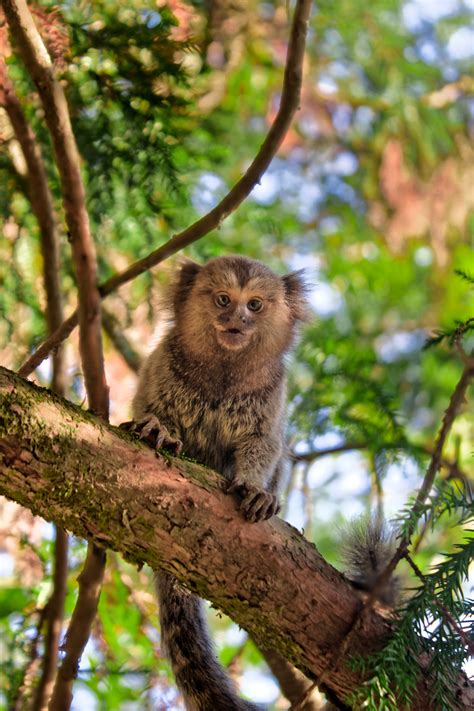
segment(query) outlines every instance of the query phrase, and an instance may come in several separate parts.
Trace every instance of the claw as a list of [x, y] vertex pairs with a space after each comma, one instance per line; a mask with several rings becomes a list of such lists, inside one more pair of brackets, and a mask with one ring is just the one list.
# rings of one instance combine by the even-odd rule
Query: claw
[[246, 519], [252, 522], [256, 522], [268, 519], [280, 509], [276, 496], [252, 484], [239, 482], [238, 480], [234, 480], [227, 486], [227, 493], [238, 493], [242, 498], [240, 507]]
[[148, 415], [137, 421], [126, 422], [120, 425], [121, 428], [132, 433], [136, 434], [139, 438], [147, 443], [155, 449], [165, 448], [169, 450], [177, 456], [182, 452], [182, 442], [177, 438], [172, 436], [164, 425], [162, 425], [157, 417], [153, 415]]

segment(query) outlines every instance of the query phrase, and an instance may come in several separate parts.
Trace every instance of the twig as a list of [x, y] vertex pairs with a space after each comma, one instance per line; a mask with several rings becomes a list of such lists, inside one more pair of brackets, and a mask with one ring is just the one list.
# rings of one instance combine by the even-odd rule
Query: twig
[[103, 308], [102, 311], [102, 324], [105, 331], [116, 349], [124, 359], [126, 363], [133, 372], [138, 373], [141, 365], [141, 358], [125, 335], [119, 325], [117, 320], [113, 314]]
[[[336, 454], [359, 450], [369, 449], [369, 443], [352, 443], [351, 442], [317, 450], [313, 450], [303, 453], [298, 453], [292, 452], [291, 457], [294, 462], [306, 462], [311, 463], [319, 459]], [[449, 470], [448, 478], [458, 478], [469, 484], [469, 477], [459, 466], [458, 461], [452, 461], [442, 457], [440, 465]], [[417, 448], [422, 453], [432, 456], [433, 450], [428, 447], [422, 446]]]
[[67, 589], [68, 555], [68, 536], [62, 528], [56, 526], [56, 534], [54, 556], [53, 591], [47, 605], [47, 630], [45, 638], [42, 666], [42, 673], [34, 695], [32, 706], [32, 711], [41, 711], [46, 708], [52, 692], [54, 677], [57, 669], [58, 651], [64, 613], [64, 606]]
[[[450, 612], [443, 604], [438, 601], [433, 594], [432, 601], [439, 610], [444, 619], [460, 637], [470, 654], [474, 657], [474, 643], [455, 620]], [[408, 553], [403, 556], [407, 561], [415, 574], [424, 585], [426, 585], [426, 578]]]
[[[44, 108], [46, 122], [52, 139], [56, 163], [60, 177], [63, 201], [72, 247], [72, 254], [78, 289], [78, 307], [80, 352], [89, 406], [92, 411], [107, 421], [109, 402], [104, 367], [101, 333], [101, 300], [97, 285], [97, 266], [94, 246], [91, 238], [78, 152], [72, 129], [66, 100], [62, 86], [55, 78], [53, 64], [31, 15], [25, 0], [2, 0], [2, 6], [11, 31], [16, 40], [24, 62], [36, 85]], [[78, 600], [70, 623], [65, 647], [66, 653], [57, 677], [50, 705], [51, 711], [68, 711], [72, 698], [72, 685], [77, 673], [80, 658], [89, 637], [92, 623], [96, 614], [105, 564], [105, 554], [90, 543], [84, 569], [80, 576]]]
[[366, 443], [352, 443], [351, 442], [318, 450], [314, 450], [304, 453], [292, 453], [292, 459], [297, 462], [306, 462], [311, 463], [317, 459], [325, 457], [334, 454], [342, 453], [357, 450], [367, 449], [369, 445]]
[[[176, 234], [168, 241], [146, 257], [137, 261], [124, 271], [110, 278], [99, 287], [101, 298], [105, 297], [121, 286], [160, 263], [172, 255], [201, 238], [220, 225], [226, 217], [236, 210], [261, 179], [281, 144], [295, 114], [299, 107], [302, 78], [302, 70], [307, 26], [313, 0], [298, 0], [295, 9], [288, 48], [280, 106], [274, 121], [260, 149], [246, 172], [215, 208], [184, 230]], [[68, 336], [78, 323], [78, 315], [75, 311], [62, 326], [31, 355], [18, 372], [23, 377], [27, 377], [48, 355], [63, 340]], [[10, 4], [13, 0], [1, 0], [5, 4]]]
[[316, 690], [315, 685], [299, 670], [278, 653], [273, 650], [259, 648], [271, 671], [277, 680], [282, 693], [290, 703], [301, 702], [304, 696], [304, 705], [300, 705], [301, 711], [321, 711], [324, 707], [320, 694]]
[[447, 408], [444, 413], [441, 427], [439, 431], [429, 465], [420, 489], [414, 502], [410, 516], [411, 520], [406, 532], [402, 537], [398, 547], [391, 560], [379, 577], [369, 597], [374, 602], [380, 590], [388, 581], [398, 563], [406, 553], [409, 546], [424, 504], [431, 491], [437, 473], [442, 463], [442, 451], [447, 437], [460, 407], [465, 400], [466, 391], [474, 374], [474, 363], [466, 365], [455, 389], [452, 394]]
[[38, 620], [36, 626], [35, 633], [31, 640], [29, 647], [29, 660], [24, 670], [23, 677], [20, 683], [10, 706], [11, 711], [23, 711], [27, 702], [33, 681], [39, 661], [38, 658], [38, 645], [41, 635], [41, 631], [47, 612], [47, 605], [38, 610]]

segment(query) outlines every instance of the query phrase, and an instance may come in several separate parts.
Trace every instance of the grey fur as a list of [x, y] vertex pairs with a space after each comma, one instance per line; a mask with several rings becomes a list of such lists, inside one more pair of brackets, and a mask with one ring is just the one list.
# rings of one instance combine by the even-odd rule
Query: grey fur
[[[369, 516], [365, 515], [352, 520], [342, 531], [340, 552], [346, 574], [359, 588], [369, 591], [375, 586], [378, 578], [390, 561], [396, 549], [396, 535], [394, 530], [381, 516], [375, 515]], [[397, 576], [392, 576], [378, 595], [381, 602], [392, 605], [397, 601], [399, 590], [399, 582]]]
[[[135, 428], [162, 444], [169, 444], [178, 452], [181, 441], [185, 453], [222, 474], [228, 482], [228, 491], [239, 496], [242, 513], [251, 522], [271, 517], [279, 508], [278, 499], [285, 472], [285, 444], [284, 439], [286, 384], [284, 357], [292, 343], [297, 323], [306, 316], [306, 288], [300, 272], [280, 277], [260, 262], [237, 256], [214, 259], [202, 267], [191, 262], [184, 264], [174, 286], [170, 300], [174, 317], [172, 328], [145, 363], [133, 405]], [[258, 707], [239, 699], [230, 680], [216, 660], [201, 609], [201, 600], [182, 588], [171, 576], [160, 572], [156, 574], [163, 642], [188, 711], [249, 711]], [[220, 307], [215, 299], [223, 293], [229, 304]]]

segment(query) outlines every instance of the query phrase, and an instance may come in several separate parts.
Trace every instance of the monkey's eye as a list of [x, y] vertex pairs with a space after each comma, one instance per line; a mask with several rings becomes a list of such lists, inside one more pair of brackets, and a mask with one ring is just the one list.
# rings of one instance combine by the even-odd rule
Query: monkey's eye
[[229, 305], [231, 301], [229, 296], [228, 295], [224, 293], [220, 293], [215, 296], [215, 301], [216, 305], [220, 308], [225, 308]]
[[259, 312], [261, 311], [263, 307], [263, 303], [260, 299], [256, 298], [252, 298], [247, 304], [247, 308], [251, 311], [255, 312]]

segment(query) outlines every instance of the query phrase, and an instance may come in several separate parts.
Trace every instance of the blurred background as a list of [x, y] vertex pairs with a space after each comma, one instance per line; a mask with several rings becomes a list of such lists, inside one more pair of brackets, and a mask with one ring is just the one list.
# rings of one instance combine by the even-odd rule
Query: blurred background
[[[314, 6], [307, 43], [301, 108], [269, 170], [246, 202], [216, 230], [185, 251], [196, 262], [234, 252], [264, 261], [280, 273], [304, 267], [311, 285], [312, 316], [291, 358], [289, 436], [293, 462], [284, 516], [310, 539], [333, 565], [340, 566], [338, 529], [350, 518], [375, 509], [395, 518], [421, 483], [441, 419], [463, 367], [450, 335], [459, 323], [467, 323], [462, 340], [465, 351], [472, 349], [474, 251], [473, 246], [474, 166], [471, 140], [474, 105], [472, 0], [372, 0], [370, 4], [344, 0], [319, 0]], [[144, 256], [213, 207], [243, 173], [257, 151], [278, 108], [289, 30], [287, 3], [228, 0], [148, 2], [106, 0], [35, 4], [35, 17], [62, 78], [81, 155], [91, 226], [98, 254], [101, 281]], [[77, 711], [159, 709], [183, 709], [168, 666], [161, 656], [150, 570], [137, 570], [110, 553], [98, 617], [79, 672], [73, 707]], [[33, 211], [25, 161], [0, 90], [0, 363], [15, 371], [47, 335], [41, 237]], [[18, 689], [34, 683], [41, 661], [41, 612], [51, 592], [53, 527], [11, 502], [0, 501], [0, 565], [1, 709], [18, 709]], [[163, 294], [176, 266], [176, 256], [123, 287], [104, 301], [105, 355], [113, 424], [128, 420], [140, 364], [156, 343], [163, 328]], [[76, 307], [76, 293], [57, 174], [37, 92], [9, 43], [4, 23], [0, 23], [0, 54], [43, 154], [61, 241], [61, 285], [65, 315]], [[208, 610], [221, 661], [228, 666], [244, 694], [274, 710], [289, 708], [258, 652], [243, 630]], [[467, 407], [457, 418], [447, 444], [440, 478], [449, 487], [473, 479], [474, 420]], [[416, 563], [426, 572], [467, 535], [447, 512], [432, 527], [422, 524], [415, 539]], [[66, 397], [83, 404], [85, 396], [75, 331], [65, 344]], [[86, 544], [71, 539], [65, 625], [73, 608]], [[37, 383], [50, 385], [52, 368], [49, 359], [34, 374]], [[426, 340], [437, 334], [433, 346], [424, 350]], [[402, 570], [407, 587], [417, 583]]]

